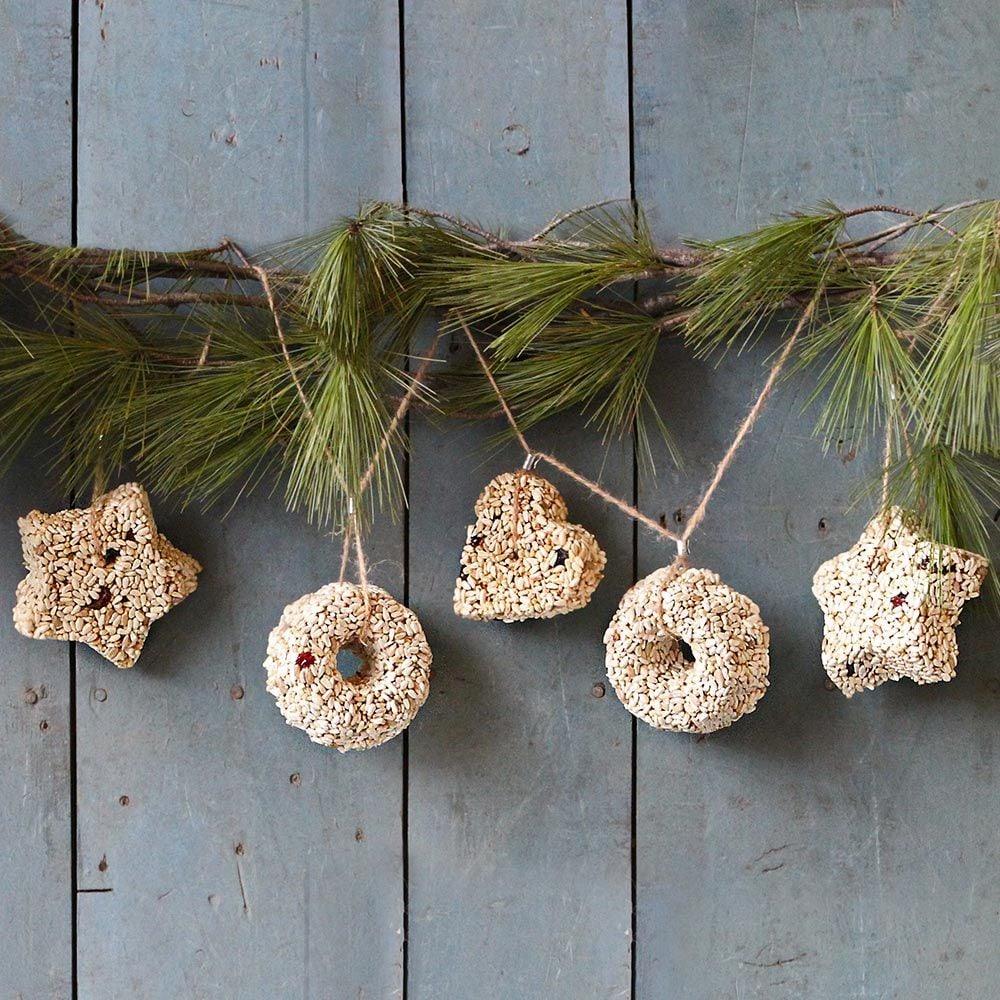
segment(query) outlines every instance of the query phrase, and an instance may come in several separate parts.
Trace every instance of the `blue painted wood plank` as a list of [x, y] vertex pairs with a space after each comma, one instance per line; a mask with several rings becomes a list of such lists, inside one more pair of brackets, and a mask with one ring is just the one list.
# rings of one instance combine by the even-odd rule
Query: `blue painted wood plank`
[[[59, 503], [50, 482], [46, 483], [46, 460], [33, 450], [0, 481], [0, 585], [6, 610], [0, 633], [0, 832], [5, 858], [0, 887], [6, 917], [0, 923], [0, 986], [7, 997], [63, 998], [69, 995], [71, 975], [71, 886], [70, 673], [69, 645], [56, 642], [33, 642], [15, 633], [10, 616], [16, 584], [23, 575], [17, 518], [37, 506]], [[71, 91], [70, 9], [57, 0], [42, 0], [34, 5], [0, 5], [0, 64], [5, 70], [0, 101], [0, 209], [11, 224], [30, 237], [67, 241], [70, 235], [71, 131], [69, 99]], [[28, 323], [31, 317], [11, 304], [11, 289], [0, 286], [0, 316]]]
[[[603, 676], [602, 631], [631, 575], [631, 526], [573, 485], [553, 478], [566, 497], [572, 518], [594, 530], [609, 554], [608, 574], [588, 608], [558, 619], [510, 625], [461, 621], [451, 608], [459, 555], [477, 494], [492, 475], [522, 462], [514, 447], [492, 456], [484, 446], [497, 425], [443, 429], [414, 418], [410, 513], [410, 595], [436, 653], [431, 697], [410, 731], [409, 806], [409, 994], [413, 999], [445, 997], [616, 997], [628, 995], [630, 912], [630, 721], [591, 692]], [[410, 200], [529, 232], [569, 205], [629, 194], [625, 5], [466, 3], [459, 17], [448, 3], [413, 0], [405, 9], [407, 171]], [[619, 491], [631, 488], [631, 446], [616, 447], [602, 466], [600, 443], [571, 420], [535, 429], [533, 438]], [[449, 357], [464, 357], [458, 342]]]
[[155, 240], [214, 239], [237, 224], [240, 239], [257, 246], [328, 224], [338, 215], [355, 210], [360, 199], [400, 197], [400, 131], [398, 85], [398, 29], [395, 11], [386, 6], [271, 0], [249, 4], [191, 0], [141, 9], [132, 5], [88, 4], [80, 9], [81, 80], [80, 177], [90, 196], [80, 201], [80, 228], [90, 242], [122, 246], [141, 237]]
[[5, 84], [0, 95], [0, 120], [5, 141], [0, 146], [0, 192], [5, 200], [1, 210], [7, 220], [29, 238], [69, 242], [71, 215], [71, 75], [70, 14], [61, 0], [41, 0], [30, 5], [3, 5], [0, 9], [0, 52], [5, 70]]
[[[158, 624], [136, 669], [123, 675], [85, 652], [79, 670], [80, 887], [112, 890], [81, 896], [79, 943], [80, 997], [282, 996], [393, 996], [402, 982], [402, 743], [346, 758], [315, 745], [284, 723], [263, 685], [266, 638], [286, 603], [336, 577], [340, 549], [264, 491], [221, 522], [221, 512], [171, 514], [157, 506], [164, 533], [205, 565], [198, 592]], [[227, 234], [255, 245], [302, 232], [354, 208], [358, 195], [400, 197], [398, 30], [394, 11], [345, 4], [205, 3], [155, 6], [89, 5], [81, 9], [81, 242], [168, 246], [204, 244]], [[370, 546], [376, 582], [402, 593], [402, 529], [387, 522]]]
[[[857, 453], [850, 442], [824, 456], [810, 433], [809, 379], [784, 387], [744, 448], [694, 542], [691, 556], [758, 601], [772, 632], [772, 687], [755, 714], [702, 741], [639, 727], [637, 783], [637, 997], [713, 997], [983, 996], [997, 980], [995, 883], [1000, 871], [995, 778], [997, 660], [985, 601], [969, 607], [960, 632], [961, 659], [957, 681], [923, 688], [901, 682], [848, 701], [825, 689], [819, 651], [823, 619], [810, 593], [811, 575], [821, 561], [853, 543], [869, 512], [863, 507], [844, 514], [863, 475], [879, 463], [876, 446]], [[927, 206], [992, 190], [1000, 140], [993, 125], [997, 24], [990, 5], [749, 3], [724, 5], [638, 0], [635, 6], [636, 176], [639, 199], [650, 208], [659, 236], [717, 234], [744, 229], [783, 210], [831, 197], [850, 205], [881, 201]], [[643, 505], [653, 514], [685, 508], [704, 484], [762, 378], [773, 340], [717, 369], [665, 347], [658, 396], [686, 446], [687, 470], [643, 486]], [[643, 541], [639, 558], [644, 574], [663, 562], [657, 545]]]
[[995, 6], [988, 0], [974, 0], [959, 7], [925, 0], [820, 3], [765, 0], [711, 4], [688, 0], [635, 0], [635, 100], [637, 189], [664, 234], [710, 236], [745, 230], [779, 213], [830, 199], [855, 205], [897, 197], [929, 199], [928, 205], [996, 193], [996, 130], [988, 126], [996, 109], [997, 75], [993, 60], [998, 30]]

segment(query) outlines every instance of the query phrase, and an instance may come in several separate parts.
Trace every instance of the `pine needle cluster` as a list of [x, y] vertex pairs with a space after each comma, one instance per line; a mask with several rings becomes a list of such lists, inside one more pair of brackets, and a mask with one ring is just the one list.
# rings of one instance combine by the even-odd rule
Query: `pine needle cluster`
[[[517, 239], [441, 213], [378, 201], [327, 230], [249, 258], [230, 243], [181, 253], [63, 248], [33, 243], [0, 226], [0, 268], [31, 301], [32, 322], [0, 324], [0, 461], [8, 464], [30, 438], [42, 432], [54, 443], [52, 459], [68, 488], [85, 491], [131, 467], [159, 490], [202, 503], [230, 500], [276, 474], [284, 482], [287, 502], [321, 523], [340, 522], [373, 468], [365, 509], [398, 505], [400, 438], [390, 423], [397, 399], [411, 386], [409, 347], [422, 322], [433, 316], [444, 328], [468, 321], [484, 336], [497, 379], [524, 428], [571, 409], [613, 436], [637, 431], [644, 453], [657, 435], [676, 447], [650, 393], [657, 347], [664, 336], [679, 337], [701, 356], [739, 348], [764, 334], [786, 338], [809, 306], [809, 322], [795, 346], [794, 376], [813, 378], [817, 434], [826, 442], [847, 440], [858, 446], [888, 433], [889, 472], [887, 501], [912, 509], [939, 541], [986, 551], [1000, 506], [1000, 204], [991, 200], [918, 213], [885, 205], [847, 211], [827, 204], [728, 239], [664, 248], [656, 244], [641, 212], [628, 203], [607, 203], [563, 215], [529, 238]], [[421, 385], [419, 400], [454, 415], [487, 414], [496, 406], [490, 387], [478, 372], [468, 368]], [[270, 302], [255, 268], [265, 268], [275, 293]]]

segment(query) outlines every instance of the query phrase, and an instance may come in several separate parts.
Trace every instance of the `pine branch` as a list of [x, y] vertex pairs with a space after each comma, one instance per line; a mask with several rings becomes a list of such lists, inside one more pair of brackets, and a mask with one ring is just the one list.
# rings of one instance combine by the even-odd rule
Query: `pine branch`
[[[557, 216], [525, 240], [446, 213], [377, 201], [324, 232], [248, 258], [230, 242], [179, 252], [52, 247], [25, 240], [0, 223], [0, 274], [15, 278], [38, 308], [37, 328], [0, 327], [0, 399], [9, 418], [0, 430], [0, 460], [9, 461], [33, 430], [45, 428], [59, 444], [54, 461], [76, 489], [130, 460], [161, 487], [189, 501], [210, 502], [274, 473], [284, 476], [288, 501], [321, 522], [337, 518], [375, 455], [374, 504], [398, 502], [398, 434], [381, 450], [397, 397], [411, 388], [402, 364], [418, 324], [441, 310], [458, 312], [487, 335], [498, 379], [527, 426], [564, 411], [578, 412], [609, 436], [637, 429], [644, 452], [654, 431], [670, 439], [648, 391], [660, 338], [680, 333], [697, 353], [745, 345], [770, 325], [787, 338], [813, 302], [809, 332], [794, 345], [797, 371], [815, 377], [821, 436], [864, 438], [887, 421], [893, 429], [900, 497], [946, 539], [980, 545], [1000, 447], [999, 348], [1000, 245], [997, 202], [972, 202], [920, 212], [888, 204], [845, 210], [830, 206], [721, 241], [660, 247], [629, 202], [599, 204]], [[488, 413], [493, 403], [482, 378], [468, 373], [443, 383], [451, 415]], [[280, 314], [288, 344], [278, 344], [273, 320]]]

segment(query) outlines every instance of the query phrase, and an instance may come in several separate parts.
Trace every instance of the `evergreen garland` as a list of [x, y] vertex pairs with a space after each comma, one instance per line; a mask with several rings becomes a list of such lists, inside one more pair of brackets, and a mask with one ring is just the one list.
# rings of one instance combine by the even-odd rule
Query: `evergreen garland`
[[[582, 413], [609, 435], [636, 432], [646, 455], [653, 435], [671, 436], [648, 391], [660, 338], [674, 335], [703, 357], [745, 345], [770, 327], [786, 337], [805, 315], [806, 325], [794, 347], [795, 369], [814, 372], [820, 438], [860, 443], [888, 429], [888, 502], [911, 509], [939, 542], [985, 552], [1000, 508], [1000, 202], [980, 201], [919, 213], [882, 204], [848, 211], [830, 205], [785, 217], [743, 236], [666, 248], [656, 245], [642, 214], [629, 203], [595, 205], [561, 216], [528, 239], [514, 240], [449, 215], [379, 201], [317, 235], [248, 257], [230, 241], [194, 251], [162, 252], [55, 247], [32, 242], [0, 225], [0, 273], [13, 279], [9, 292], [31, 299], [31, 324], [0, 323], [0, 462], [7, 465], [36, 432], [44, 431], [54, 443], [54, 461], [67, 487], [81, 492], [116, 476], [127, 462], [159, 490], [207, 504], [276, 472], [285, 478], [287, 502], [319, 522], [342, 522], [373, 458], [376, 466], [366, 506], [399, 501], [399, 434], [389, 448], [379, 448], [398, 400], [412, 385], [406, 354], [422, 320], [436, 313], [444, 330], [471, 321], [486, 338], [496, 379], [525, 428], [569, 408]], [[420, 401], [454, 416], [489, 414], [496, 404], [491, 386], [471, 368], [452, 379], [432, 378], [418, 388]], [[883, 229], [870, 224], [880, 214], [894, 220]]]

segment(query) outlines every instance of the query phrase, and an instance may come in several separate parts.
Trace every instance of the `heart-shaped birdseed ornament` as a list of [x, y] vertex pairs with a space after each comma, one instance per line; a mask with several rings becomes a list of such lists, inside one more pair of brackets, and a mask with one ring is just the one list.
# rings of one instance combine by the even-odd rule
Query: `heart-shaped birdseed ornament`
[[963, 604], [977, 596], [988, 569], [988, 560], [979, 554], [939, 544], [922, 531], [917, 521], [897, 506], [869, 521], [856, 545], [821, 565], [814, 576], [813, 591], [825, 616], [822, 662], [830, 678], [846, 696], [906, 677], [922, 685], [954, 678], [959, 657], [955, 632]]
[[467, 540], [461, 554], [461, 569], [454, 591], [455, 614], [473, 620], [500, 620], [508, 622], [551, 617], [585, 607], [602, 577], [607, 557], [590, 531], [567, 521], [568, 511], [563, 498], [553, 484], [531, 471], [521, 470], [496, 476], [485, 488], [475, 504], [476, 522], [467, 529]]
[[605, 634], [607, 674], [618, 697], [632, 714], [658, 729], [703, 734], [725, 728], [754, 709], [768, 687], [770, 633], [753, 601], [724, 584], [718, 575], [707, 570], [675, 566], [658, 569], [627, 591]]
[[[305, 731], [312, 741], [342, 751], [368, 749], [388, 741], [406, 729], [429, 694], [431, 652], [417, 616], [381, 588], [342, 582], [328, 585], [289, 604], [270, 635], [265, 665], [268, 687], [287, 723]], [[337, 656], [345, 648], [360, 657], [363, 665], [352, 677], [343, 676], [338, 667]]]
[[135, 665], [152, 623], [197, 589], [198, 561], [175, 548], [156, 528], [146, 491], [138, 484], [129, 482], [97, 498], [89, 508], [67, 509], [50, 515], [36, 510], [18, 520], [27, 575], [19, 584], [13, 616], [16, 629], [30, 638], [82, 641], [121, 669]]

